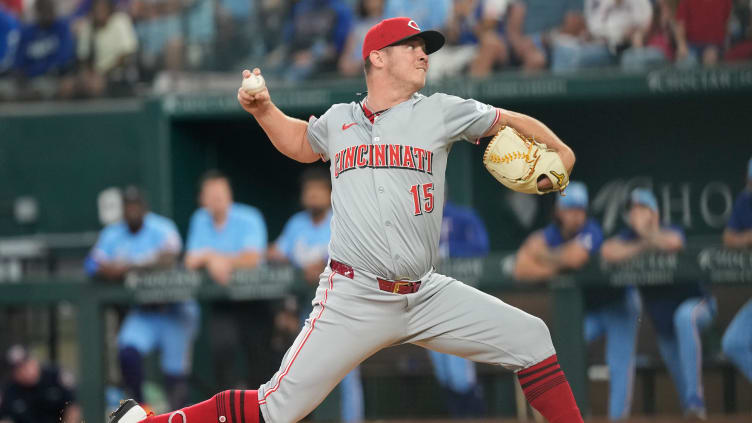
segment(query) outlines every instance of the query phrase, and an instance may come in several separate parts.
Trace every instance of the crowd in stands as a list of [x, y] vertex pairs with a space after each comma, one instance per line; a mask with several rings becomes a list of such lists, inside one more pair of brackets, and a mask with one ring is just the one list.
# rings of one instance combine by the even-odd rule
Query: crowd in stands
[[384, 17], [410, 16], [424, 29], [438, 29], [447, 35], [448, 46], [431, 57], [430, 79], [460, 74], [482, 77], [496, 71], [509, 70], [569, 72], [591, 67], [618, 66], [629, 71], [670, 64], [688, 67], [752, 59], [752, 3], [748, 0], [0, 0], [0, 100], [124, 96], [153, 91], [163, 93], [177, 89], [179, 75], [210, 71], [231, 72], [258, 65], [266, 75], [293, 83], [314, 77], [342, 75], [354, 78], [362, 73], [361, 45], [367, 29]]

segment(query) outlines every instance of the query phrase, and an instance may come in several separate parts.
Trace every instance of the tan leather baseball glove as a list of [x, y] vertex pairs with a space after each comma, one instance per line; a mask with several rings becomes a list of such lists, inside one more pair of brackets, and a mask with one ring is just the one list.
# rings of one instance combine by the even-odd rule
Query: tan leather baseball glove
[[[505, 126], [493, 138], [488, 145], [483, 156], [483, 162], [488, 171], [505, 186], [515, 191], [533, 194], [543, 194], [555, 191], [563, 191], [569, 182], [569, 175], [560, 157], [555, 151], [548, 149], [546, 145], [525, 137], [509, 126]], [[541, 175], [545, 175], [552, 183], [552, 188], [542, 191], [538, 189], [537, 181]]]

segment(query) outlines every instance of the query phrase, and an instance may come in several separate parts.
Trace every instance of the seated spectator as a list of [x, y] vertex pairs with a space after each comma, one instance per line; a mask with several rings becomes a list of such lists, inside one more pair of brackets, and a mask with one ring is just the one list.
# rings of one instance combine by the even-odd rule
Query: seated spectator
[[656, 0], [653, 9], [653, 15], [650, 26], [645, 32], [639, 31], [632, 36], [630, 45], [621, 55], [621, 65], [624, 70], [643, 70], [647, 67], [658, 66], [674, 60], [674, 50], [672, 34], [675, 25], [674, 12], [668, 0]]
[[147, 80], [152, 80], [161, 69], [165, 69], [167, 73], [160, 73], [154, 84], [154, 91], [159, 92], [165, 92], [171, 88], [172, 81], [176, 75], [183, 67], [183, 55], [184, 39], [182, 29], [181, 15], [183, 6], [181, 0], [131, 0], [129, 4], [130, 13], [134, 21], [139, 44], [139, 63], [140, 71]]
[[509, 0], [454, 0], [453, 9], [445, 29], [447, 44], [432, 56], [428, 77], [434, 80], [445, 76], [456, 75], [468, 67], [470, 75], [476, 77], [485, 77], [496, 67], [506, 65], [509, 57], [507, 44], [504, 38], [504, 17], [508, 8]]
[[[515, 276], [518, 280], [533, 281], [544, 281], [564, 272], [580, 270], [600, 249], [604, 237], [599, 225], [595, 220], [587, 217], [588, 195], [586, 186], [580, 182], [572, 181], [566, 189], [566, 195], [558, 198], [553, 222], [543, 229], [530, 235], [518, 252], [516, 259]], [[609, 369], [609, 390], [608, 415], [611, 420], [626, 419], [630, 414], [635, 368], [635, 351], [641, 306], [638, 293], [632, 288], [589, 287], [584, 292], [585, 310], [584, 333], [587, 343], [606, 336], [606, 363]]]
[[12, 69], [15, 63], [17, 50], [21, 34], [21, 24], [14, 15], [0, 7], [0, 76], [4, 75]]
[[[301, 200], [304, 210], [293, 215], [285, 225], [281, 234], [266, 254], [269, 260], [279, 262], [289, 262], [303, 271], [303, 277], [312, 287], [317, 287], [328, 260], [328, 247], [331, 236], [330, 222], [332, 217], [331, 202], [331, 177], [327, 169], [319, 167], [308, 167], [301, 176]], [[341, 400], [341, 421], [351, 423], [364, 421], [364, 399], [359, 367], [356, 367], [344, 377], [340, 384]], [[309, 297], [301, 315], [306, 316], [312, 312]], [[292, 344], [284, 346], [285, 351]]]
[[[184, 20], [186, 31], [185, 42], [186, 40], [186, 61], [188, 68], [196, 70], [201, 70], [207, 65], [211, 58], [213, 45], [215, 40], [216, 33], [215, 14], [215, 0], [184, 0], [185, 15]], [[234, 52], [238, 52], [238, 46], [234, 46]]]
[[750, 0], [748, 5], [740, 10], [738, 8], [738, 18], [740, 21], [738, 38], [732, 40], [731, 46], [724, 56], [724, 60], [728, 62], [737, 62], [741, 61], [752, 60], [752, 0]]
[[[258, 56], [264, 55], [262, 33], [259, 29], [260, 22], [256, 5], [254, 1], [244, 0], [218, 0], [216, 7], [216, 19], [217, 35], [215, 41], [215, 50], [214, 54], [217, 68], [225, 70], [233, 69], [242, 61], [249, 63], [258, 63]], [[250, 61], [247, 56], [251, 56]]]
[[134, 66], [138, 46], [138, 42], [133, 25], [130, 18], [126, 13], [113, 10], [113, 4], [111, 0], [94, 0], [91, 19], [84, 22], [79, 31], [77, 48], [78, 58], [81, 63], [80, 78], [84, 93], [89, 96], [100, 96], [106, 93], [110, 94], [127, 93], [136, 81], [137, 71]]
[[369, 29], [380, 21], [383, 14], [384, 0], [359, 0], [357, 17], [352, 29], [347, 39], [344, 50], [339, 60], [338, 67], [340, 74], [347, 76], [356, 76], [362, 74], [364, 67], [361, 49], [366, 34]]
[[[262, 214], [254, 207], [234, 202], [229, 178], [219, 171], [209, 170], [201, 177], [199, 199], [201, 208], [194, 212], [189, 224], [185, 262], [186, 268], [193, 270], [204, 269], [216, 283], [225, 286], [229, 284], [235, 270], [256, 268], [263, 260], [263, 255], [267, 245], [267, 230]], [[247, 386], [246, 376], [250, 380], [262, 380], [268, 376], [274, 365], [268, 345], [271, 334], [271, 315], [266, 302], [221, 301], [212, 304], [211, 335], [211, 348], [214, 365], [216, 385], [225, 388], [229, 386]], [[236, 351], [242, 347], [242, 358], [250, 375], [240, 375], [235, 368], [235, 360], [227, 358], [227, 351]]]
[[[186, 301], [181, 303], [155, 304], [133, 307], [127, 314], [118, 334], [118, 345], [120, 364], [124, 384], [138, 402], [143, 404], [144, 398], [142, 387], [144, 379], [143, 357], [157, 349], [161, 352], [161, 368], [164, 373], [170, 407], [179, 407], [184, 405], [187, 399], [192, 344], [199, 322], [199, 310], [196, 301]], [[123, 220], [109, 225], [103, 229], [85, 264], [85, 269], [89, 275], [109, 281], [122, 281], [128, 272], [173, 268], [181, 248], [181, 240], [175, 224], [168, 218], [149, 212], [144, 196], [136, 187], [130, 186], [123, 192]]]
[[338, 58], [343, 51], [347, 37], [351, 29], [353, 21], [352, 12], [347, 4], [342, 0], [301, 0], [292, 6], [292, 13], [284, 28], [285, 53], [286, 60], [272, 65], [282, 71], [286, 80], [291, 82], [304, 80], [315, 73], [336, 71]]
[[[22, 90], [21, 97], [38, 98], [49, 98], [55, 96], [67, 98], [73, 94], [75, 85], [74, 71], [75, 67], [75, 42], [68, 19], [57, 18], [54, 0], [37, 0], [35, 3], [36, 23], [25, 26], [22, 31], [17, 54], [16, 66], [22, 77]], [[43, 77], [56, 77], [51, 79]]]
[[728, 21], [732, 6], [732, 0], [680, 0], [676, 14], [676, 23], [675, 34], [677, 46], [677, 61], [699, 62], [705, 65], [714, 65], [719, 62], [723, 52], [726, 39]]
[[[697, 281], [696, 283], [656, 286], [641, 286], [640, 290], [646, 310], [650, 316], [657, 336], [659, 350], [677, 389], [681, 407], [687, 417], [706, 419], [706, 414], [701, 372], [697, 370], [702, 368], [702, 350], [699, 341], [700, 331], [708, 327], [716, 314], [716, 302]], [[619, 263], [627, 261], [647, 251], [674, 253], [684, 249], [684, 235], [679, 227], [660, 225], [657, 201], [651, 191], [639, 187], [630, 194], [631, 203], [627, 228], [604, 243], [601, 256], [607, 263]]]
[[584, 67], [610, 65], [615, 61], [615, 55], [630, 46], [642, 46], [646, 34], [650, 28], [653, 10], [650, 0], [585, 0], [585, 14], [586, 24], [592, 41], [583, 44], [592, 49], [600, 49], [601, 55], [594, 51], [590, 53], [590, 62], [576, 63], [575, 67], [580, 68]]
[[[752, 382], [752, 300], [749, 300], [736, 315], [725, 332], [722, 341], [722, 348], [725, 355], [731, 360], [750, 382]], [[747, 172], [747, 185], [745, 190], [738, 196], [723, 236], [724, 246], [728, 248], [739, 249], [752, 249], [752, 159], [750, 159]]]
[[583, 14], [583, 0], [518, 0], [510, 6], [507, 16], [506, 34], [514, 55], [515, 60], [521, 63], [524, 70], [532, 71], [542, 69], [551, 64], [551, 68], [557, 70], [571, 62], [572, 48], [578, 47], [579, 40], [584, 34], [586, 29]]
[[[455, 355], [440, 353], [428, 349], [435, 376], [445, 394], [445, 402], [452, 418], [458, 418], [479, 417], [483, 415], [485, 408], [474, 362]], [[482, 220], [475, 210], [458, 206], [449, 201], [445, 201], [439, 245], [439, 253], [442, 258], [460, 258], [482, 257], [488, 254], [489, 248], [489, 241], [488, 234]]]
[[35, 358], [22, 345], [14, 345], [7, 351], [6, 359], [11, 371], [11, 382], [3, 388], [0, 398], [0, 423], [78, 423], [82, 421], [81, 411], [76, 402], [73, 383], [73, 376], [65, 371], [53, 365], [42, 366], [39, 361]]
[[425, 30], [432, 29], [439, 30], [445, 27], [448, 21], [452, 8], [452, 0], [387, 0], [383, 18], [404, 17], [409, 17], [419, 24], [421, 28]]

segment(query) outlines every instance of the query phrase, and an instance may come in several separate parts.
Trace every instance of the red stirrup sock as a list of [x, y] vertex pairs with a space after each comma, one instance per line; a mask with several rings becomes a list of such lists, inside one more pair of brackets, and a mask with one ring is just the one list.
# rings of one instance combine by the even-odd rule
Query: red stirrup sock
[[169, 413], [156, 416], [149, 416], [140, 423], [259, 423], [260, 417], [257, 390], [228, 390], [216, 394], [212, 398], [197, 404]]
[[583, 420], [567, 380], [557, 361], [557, 356], [553, 355], [543, 361], [517, 373], [520, 384], [530, 405], [537, 410], [551, 423], [582, 423]]

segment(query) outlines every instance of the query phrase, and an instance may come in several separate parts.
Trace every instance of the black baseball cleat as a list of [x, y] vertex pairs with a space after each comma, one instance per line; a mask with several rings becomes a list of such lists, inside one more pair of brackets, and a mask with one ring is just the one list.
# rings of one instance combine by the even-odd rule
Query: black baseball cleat
[[132, 399], [122, 400], [118, 409], [110, 414], [108, 423], [137, 423], [147, 418], [147, 413], [136, 401]]

